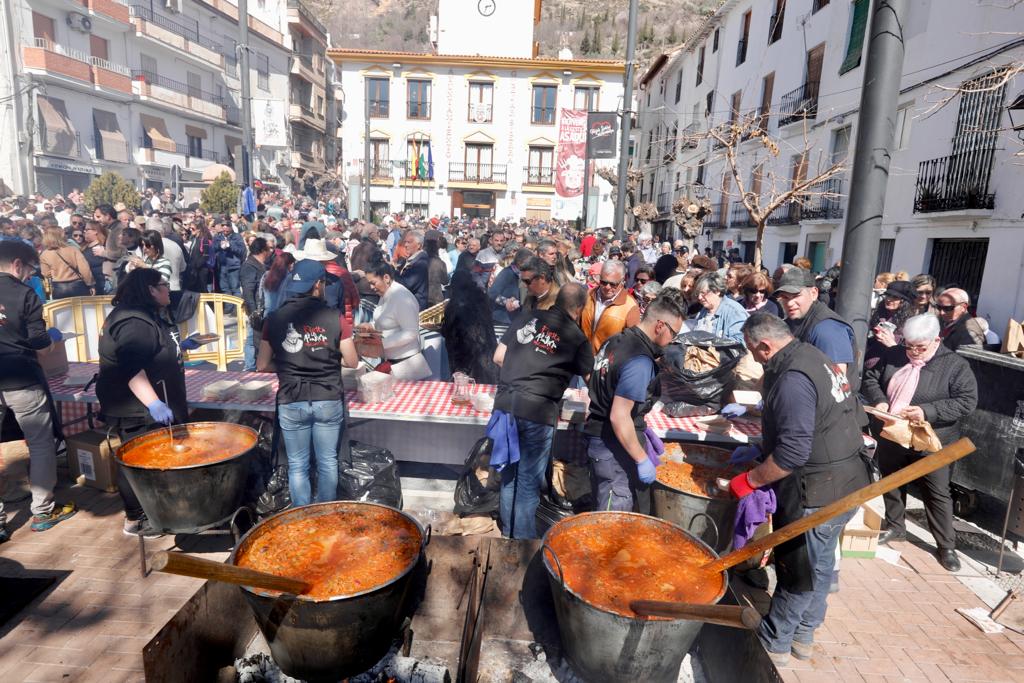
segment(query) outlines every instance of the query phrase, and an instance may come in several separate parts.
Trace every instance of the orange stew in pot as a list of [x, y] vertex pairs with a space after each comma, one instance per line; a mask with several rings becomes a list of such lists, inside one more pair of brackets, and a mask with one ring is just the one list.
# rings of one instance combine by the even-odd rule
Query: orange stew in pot
[[656, 469], [657, 481], [674, 489], [690, 494], [710, 498], [729, 498], [731, 493], [718, 487], [716, 482], [718, 478], [730, 479], [739, 474], [742, 470], [730, 468], [714, 468], [703, 465], [685, 462], [680, 463], [664, 461]]
[[318, 516], [288, 521], [266, 529], [240, 550], [236, 560], [238, 566], [301, 580], [311, 584], [311, 588], [305, 595], [317, 601], [363, 592], [390, 582], [404, 572], [419, 554], [422, 535], [418, 527], [405, 517], [387, 509], [367, 506], [363, 509], [335, 510]]
[[[626, 518], [602, 520], [599, 524], [581, 524], [549, 536], [548, 543], [556, 554], [564, 574], [566, 586], [595, 607], [624, 616], [640, 618], [628, 607], [631, 601], [640, 599], [707, 604], [713, 603], [723, 589], [724, 576], [720, 573], [707, 571], [701, 566], [714, 558], [710, 552], [669, 524], [632, 523]], [[547, 561], [557, 577], [558, 569], [548, 555]]]
[[174, 427], [173, 441], [166, 428], [158, 430], [132, 441], [121, 454], [122, 460], [128, 465], [156, 469], [169, 469], [213, 463], [231, 458], [250, 449], [255, 445], [256, 435], [250, 430], [233, 428], [231, 424], [215, 423], [198, 423]]

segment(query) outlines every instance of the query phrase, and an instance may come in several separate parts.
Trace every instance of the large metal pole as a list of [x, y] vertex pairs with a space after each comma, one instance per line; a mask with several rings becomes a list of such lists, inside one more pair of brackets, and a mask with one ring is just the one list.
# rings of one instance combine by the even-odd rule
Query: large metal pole
[[[32, 164], [32, 132], [26, 125], [23, 108], [25, 93], [21, 93], [21, 84], [19, 80], [18, 57], [18, 44], [13, 17], [13, 2], [3, 1], [3, 13], [0, 17], [2, 24], [5, 42], [4, 47], [8, 55], [6, 76], [10, 87], [9, 94], [13, 117], [13, 139], [9, 142], [12, 146], [12, 167], [16, 169], [17, 180], [11, 189], [18, 194], [34, 194], [34, 178]], [[30, 89], [27, 93], [27, 98], [31, 103], [32, 93]]]
[[582, 228], [585, 230], [588, 226], [588, 210], [590, 190], [591, 160], [589, 156], [589, 148], [585, 154], [585, 166], [583, 190], [582, 219]]
[[371, 162], [371, 136], [370, 115], [371, 111], [370, 100], [370, 90], [369, 86], [370, 82], [368, 77], [364, 77], [364, 170], [363, 175], [364, 197], [364, 220], [370, 223], [374, 222], [371, 208], [370, 189], [372, 175]]
[[241, 78], [241, 111], [243, 136], [242, 145], [242, 187], [251, 187], [252, 181], [252, 160], [251, 156], [254, 151], [251, 108], [251, 84], [247, 0], [238, 0], [239, 26], [239, 43]]
[[617, 194], [614, 222], [615, 235], [617, 239], [622, 239], [624, 234], [624, 223], [626, 207], [627, 181], [631, 127], [635, 50], [636, 52], [636, 28], [638, 17], [638, 0], [630, 0], [627, 35], [627, 46], [624, 82]]
[[[853, 326], [859, 349], [864, 349], [868, 327], [872, 289], [875, 273], [894, 136], [896, 115], [905, 47], [903, 31], [908, 13], [908, 0], [874, 0], [864, 67], [862, 91], [843, 247], [841, 284], [837, 304], [837, 312]], [[861, 368], [854, 368], [849, 376], [857, 377]]]

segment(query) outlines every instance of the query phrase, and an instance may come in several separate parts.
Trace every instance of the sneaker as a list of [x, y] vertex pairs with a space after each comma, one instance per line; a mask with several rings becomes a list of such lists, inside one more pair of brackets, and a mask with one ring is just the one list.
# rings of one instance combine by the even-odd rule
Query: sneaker
[[784, 667], [788, 666], [791, 655], [790, 652], [781, 653], [777, 653], [770, 650], [764, 641], [758, 634], [758, 640], [768, 655], [772, 664], [776, 667]]
[[791, 645], [791, 652], [794, 657], [799, 660], [804, 661], [810, 660], [813, 655], [813, 651], [814, 643], [804, 643], [793, 641]]
[[34, 515], [32, 519], [31, 530], [35, 532], [42, 532], [71, 517], [77, 512], [76, 506], [72, 501], [59, 507], [55, 506], [51, 512], [41, 515]]
[[9, 541], [11, 537], [11, 535], [6, 525], [7, 524], [0, 524], [0, 543], [3, 543]]
[[125, 520], [123, 528], [123, 533], [128, 536], [137, 536], [141, 533], [142, 536], [149, 538], [161, 537], [163, 534], [154, 528], [150, 523], [147, 517], [143, 516], [136, 520]]

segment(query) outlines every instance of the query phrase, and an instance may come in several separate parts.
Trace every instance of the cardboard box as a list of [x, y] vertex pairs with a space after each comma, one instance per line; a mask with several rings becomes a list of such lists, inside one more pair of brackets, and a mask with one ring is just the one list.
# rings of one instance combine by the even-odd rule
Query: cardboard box
[[108, 445], [105, 430], [90, 430], [68, 437], [66, 441], [70, 476], [79, 483], [108, 492], [117, 492], [117, 464], [113, 454], [120, 445], [118, 437], [112, 433]]
[[866, 505], [862, 505], [858, 514], [845, 526], [841, 539], [841, 552], [843, 557], [848, 557], [872, 559], [876, 556], [878, 538], [881, 532], [882, 518], [876, 512]]
[[37, 351], [37, 359], [44, 372], [45, 377], [49, 378], [55, 376], [67, 374], [69, 367], [65, 344], [61, 342], [49, 345], [46, 349]]

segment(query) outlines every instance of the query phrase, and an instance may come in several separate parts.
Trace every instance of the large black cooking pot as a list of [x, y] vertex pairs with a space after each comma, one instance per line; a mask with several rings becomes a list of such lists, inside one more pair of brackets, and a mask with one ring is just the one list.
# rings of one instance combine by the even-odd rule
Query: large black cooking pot
[[218, 435], [233, 433], [238, 441], [238, 452], [225, 459], [211, 463], [164, 469], [127, 464], [124, 459], [134, 449], [155, 443], [170, 443], [168, 428], [160, 428], [132, 439], [118, 448], [115, 456], [152, 526], [165, 533], [193, 533], [224, 523], [237, 511], [242, 502], [249, 466], [249, 457], [258, 442], [257, 432], [249, 427], [230, 423], [200, 422], [173, 426], [173, 441], [187, 449], [203, 449], [204, 435], [208, 437], [213, 429]]
[[318, 601], [304, 596], [283, 596], [260, 589], [242, 587], [243, 594], [253, 610], [258, 625], [270, 648], [273, 658], [283, 672], [295, 678], [311, 681], [337, 681], [366, 671], [386, 655], [411, 608], [410, 591], [416, 567], [425, 567], [425, 549], [430, 537], [415, 519], [407, 514], [384, 505], [352, 501], [339, 501], [309, 505], [284, 511], [264, 520], [241, 538], [229, 560], [233, 564], [262, 535], [282, 524], [341, 511], [371, 511], [411, 522], [420, 533], [420, 552], [399, 574], [386, 583], [362, 592]]

